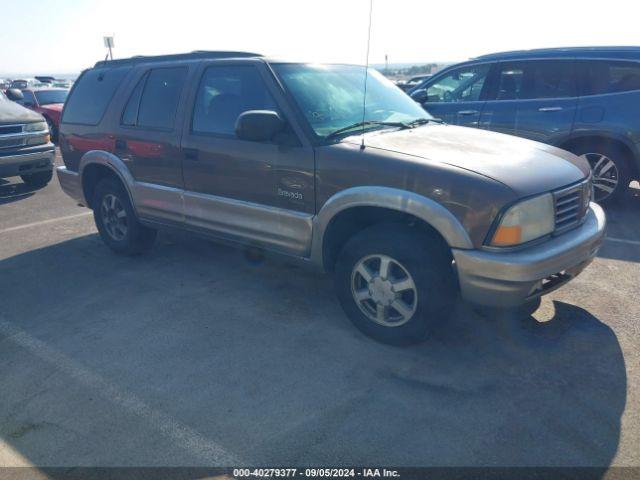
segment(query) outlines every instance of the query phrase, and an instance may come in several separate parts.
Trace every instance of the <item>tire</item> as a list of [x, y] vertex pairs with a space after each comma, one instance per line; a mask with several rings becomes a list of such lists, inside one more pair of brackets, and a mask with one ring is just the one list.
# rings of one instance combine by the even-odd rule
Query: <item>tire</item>
[[25, 175], [20, 175], [23, 182], [29, 186], [35, 188], [41, 188], [47, 185], [52, 179], [53, 175], [53, 170], [49, 171], [41, 172]]
[[[603, 142], [589, 142], [581, 145], [572, 150], [573, 153], [587, 160], [591, 166], [594, 177], [594, 198], [596, 202], [602, 205], [612, 204], [623, 198], [627, 191], [631, 180], [631, 169], [630, 160], [627, 154], [619, 148]], [[607, 191], [613, 187], [612, 191]]]
[[[393, 345], [415, 344], [423, 341], [437, 324], [450, 316], [457, 291], [449, 249], [434, 235], [420, 232], [400, 224], [385, 223], [365, 229], [348, 240], [338, 257], [334, 274], [336, 293], [343, 309], [350, 320], [361, 332], [380, 342]], [[386, 279], [381, 270], [383, 261], [390, 266]], [[363, 274], [362, 265], [366, 268], [370, 283]], [[406, 280], [413, 281], [413, 289], [405, 287], [411, 284]], [[395, 304], [403, 307], [396, 311]], [[377, 314], [383, 309], [382, 317]]]
[[149, 250], [153, 245], [157, 234], [156, 230], [145, 226], [140, 223], [131, 204], [128, 194], [120, 181], [111, 176], [100, 181], [96, 186], [92, 203], [95, 222], [100, 235], [105, 244], [118, 254], [129, 255], [137, 255]]

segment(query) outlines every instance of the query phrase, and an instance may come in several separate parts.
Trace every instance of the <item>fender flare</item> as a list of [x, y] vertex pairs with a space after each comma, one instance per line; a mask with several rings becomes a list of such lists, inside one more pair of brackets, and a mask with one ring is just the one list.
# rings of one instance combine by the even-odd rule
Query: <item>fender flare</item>
[[101, 150], [92, 150], [85, 153], [82, 157], [79, 163], [78, 174], [79, 174], [83, 197], [87, 206], [90, 202], [85, 195], [83, 174], [86, 167], [93, 165], [100, 165], [113, 171], [119, 177], [127, 192], [131, 204], [135, 212], [136, 208], [132, 193], [134, 182], [133, 177], [123, 161], [114, 154]]
[[436, 230], [445, 240], [450, 248], [473, 249], [473, 244], [467, 232], [457, 218], [447, 209], [435, 201], [413, 192], [394, 188], [377, 186], [360, 186], [347, 189], [337, 193], [329, 198], [314, 218], [311, 257], [312, 263], [321, 268], [323, 264], [323, 248], [326, 231], [333, 218], [340, 213], [353, 207], [373, 207], [389, 209], [412, 215], [424, 221]]

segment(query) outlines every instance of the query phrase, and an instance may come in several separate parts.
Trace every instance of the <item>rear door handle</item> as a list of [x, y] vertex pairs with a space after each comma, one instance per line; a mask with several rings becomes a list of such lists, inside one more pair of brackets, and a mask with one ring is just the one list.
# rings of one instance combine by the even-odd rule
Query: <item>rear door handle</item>
[[459, 111], [458, 114], [461, 115], [466, 116], [479, 114], [479, 111], [475, 110], [462, 110], [464, 111]]
[[554, 107], [545, 107], [539, 108], [538, 112], [554, 112], [561, 111], [564, 109], [561, 107], [558, 106]]
[[199, 150], [194, 148], [183, 148], [183, 153], [184, 151], [185, 158], [192, 160], [198, 160]]

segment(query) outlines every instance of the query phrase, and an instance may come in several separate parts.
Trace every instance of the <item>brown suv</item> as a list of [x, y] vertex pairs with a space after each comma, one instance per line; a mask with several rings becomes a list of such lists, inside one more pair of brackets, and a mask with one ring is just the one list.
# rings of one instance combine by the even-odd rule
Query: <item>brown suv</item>
[[80, 203], [93, 209], [97, 227], [105, 243], [118, 253], [135, 254], [151, 247], [158, 227], [175, 226], [200, 234], [279, 252], [334, 274], [338, 296], [347, 315], [364, 333], [391, 344], [423, 340], [434, 321], [447, 315], [458, 290], [468, 301], [495, 306], [514, 306], [533, 300], [570, 280], [592, 261], [604, 237], [605, 217], [601, 208], [591, 202], [592, 186], [588, 162], [557, 148], [505, 135], [441, 124], [375, 71], [368, 71], [366, 109], [363, 105], [365, 69], [359, 66], [302, 64], [271, 61], [254, 54], [233, 52], [197, 52], [190, 54], [100, 62], [82, 74], [70, 94], [62, 116], [60, 143], [65, 165], [57, 170], [62, 188]]

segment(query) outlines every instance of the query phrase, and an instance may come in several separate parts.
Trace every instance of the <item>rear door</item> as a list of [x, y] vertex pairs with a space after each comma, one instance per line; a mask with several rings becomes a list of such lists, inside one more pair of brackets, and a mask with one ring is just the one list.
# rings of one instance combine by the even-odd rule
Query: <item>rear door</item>
[[425, 85], [427, 100], [422, 105], [430, 114], [451, 124], [477, 128], [484, 102], [484, 94], [487, 80], [491, 67], [491, 63], [466, 66], [454, 69], [429, 81]]
[[181, 121], [184, 110], [185, 87], [189, 73], [189, 66], [183, 65], [155, 67], [140, 70], [120, 116], [116, 130], [114, 152], [125, 163], [136, 182], [136, 206], [141, 216], [172, 223], [183, 223], [182, 196], [183, 185], [182, 172], [182, 157], [180, 149]]
[[577, 93], [577, 85], [574, 59], [564, 60], [539, 60], [508, 62], [501, 62], [495, 69], [491, 83], [493, 87], [488, 94], [488, 98], [483, 110], [480, 122], [482, 128], [552, 144], [569, 136], [572, 130], [578, 102]]
[[[314, 178], [314, 156], [312, 146], [303, 144], [303, 139], [295, 130], [291, 122], [292, 116], [270, 72], [262, 62], [217, 61], [203, 64], [198, 74], [197, 87], [191, 100], [182, 141], [183, 169], [185, 189], [185, 220], [188, 225], [222, 236], [247, 241], [272, 249], [298, 255], [307, 255], [310, 244], [312, 215], [315, 211]], [[288, 123], [288, 128], [273, 141], [261, 142], [238, 139], [235, 133], [235, 125], [240, 114], [250, 110], [269, 110], [278, 112]]]

